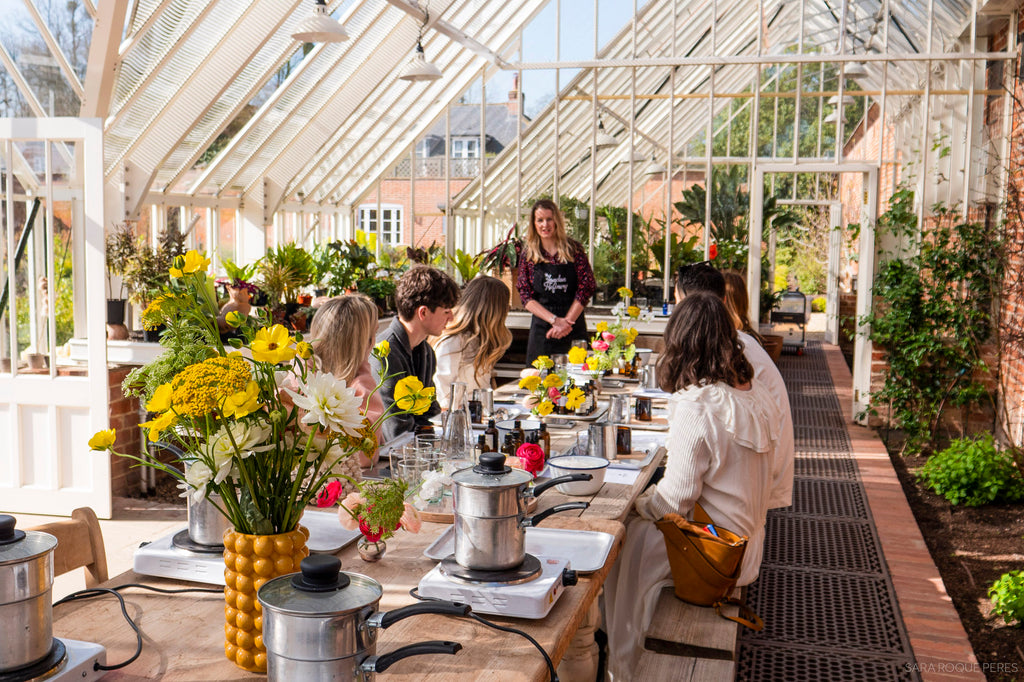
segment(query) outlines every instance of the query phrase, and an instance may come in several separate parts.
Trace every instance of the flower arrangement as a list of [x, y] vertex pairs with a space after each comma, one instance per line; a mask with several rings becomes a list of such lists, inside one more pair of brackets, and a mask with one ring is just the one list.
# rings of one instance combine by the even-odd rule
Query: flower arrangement
[[[349, 530], [359, 530], [366, 542], [375, 543], [392, 537], [397, 530], [402, 529], [418, 534], [422, 523], [416, 509], [404, 500], [409, 486], [406, 482], [393, 479], [383, 479], [364, 483], [357, 492], [350, 493], [340, 502], [338, 515], [342, 526]], [[342, 491], [342, 484], [336, 480], [327, 484], [317, 498], [317, 507], [332, 507], [338, 500]]]
[[[525, 406], [530, 408], [533, 414], [542, 417], [551, 414], [559, 404], [568, 411], [573, 412], [582, 404], [585, 396], [584, 392], [571, 381], [564, 372], [551, 372], [542, 378], [538, 375], [532, 374], [520, 379], [519, 386], [530, 393], [523, 402]], [[560, 401], [564, 398], [564, 404]]]
[[636, 306], [628, 304], [634, 293], [626, 287], [619, 287], [618, 292], [622, 300], [613, 307], [611, 312], [617, 320], [610, 324], [603, 321], [596, 324], [596, 333], [591, 342], [593, 355], [586, 359], [589, 368], [607, 371], [618, 366], [620, 360], [628, 363], [632, 361], [636, 352], [635, 342], [638, 332], [630, 323], [635, 320], [648, 321], [653, 320], [653, 314], [641, 310]]
[[[156, 416], [142, 424], [151, 442], [164, 441], [184, 452], [179, 462], [184, 468], [115, 451], [116, 432], [112, 429], [96, 433], [88, 443], [92, 449], [112, 452], [164, 471], [179, 480], [179, 487], [196, 500], [209, 498], [241, 533], [266, 535], [294, 531], [304, 510], [314, 498], [328, 499], [332, 490], [340, 490], [340, 477], [359, 487], [370, 511], [363, 514], [368, 528], [387, 529], [393, 515], [403, 513], [404, 489], [378, 488], [378, 483], [358, 483], [334, 469], [358, 451], [372, 452], [376, 447], [376, 429], [393, 414], [420, 414], [429, 407], [431, 391], [411, 377], [397, 383], [395, 404], [372, 424], [361, 412], [363, 401], [345, 381], [318, 369], [311, 345], [279, 324], [271, 325], [266, 311], [254, 318], [228, 313], [225, 321], [238, 332], [225, 346], [217, 330], [218, 309], [213, 280], [205, 273], [210, 261], [195, 250], [175, 258], [170, 270], [171, 279], [150, 315], [160, 317], [168, 327], [167, 338], [175, 338], [179, 329], [189, 329], [195, 341], [189, 348], [191, 356], [158, 363], [159, 383], [147, 381], [144, 395], [147, 410]], [[377, 390], [387, 377], [387, 347], [383, 343], [372, 350], [383, 366]], [[177, 346], [168, 346], [165, 354], [178, 354]]]

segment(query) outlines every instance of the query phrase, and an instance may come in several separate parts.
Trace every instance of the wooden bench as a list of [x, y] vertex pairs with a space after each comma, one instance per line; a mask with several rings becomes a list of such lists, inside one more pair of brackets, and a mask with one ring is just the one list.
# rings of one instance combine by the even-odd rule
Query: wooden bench
[[[720, 617], [712, 608], [692, 606], [676, 598], [671, 587], [665, 587], [659, 597], [652, 622], [647, 632], [644, 651], [637, 670], [636, 679], [659, 679], [690, 680], [706, 682], [733, 680], [735, 675], [735, 656], [738, 643], [739, 624]], [[737, 607], [727, 606], [723, 611], [729, 615], [737, 615]]]

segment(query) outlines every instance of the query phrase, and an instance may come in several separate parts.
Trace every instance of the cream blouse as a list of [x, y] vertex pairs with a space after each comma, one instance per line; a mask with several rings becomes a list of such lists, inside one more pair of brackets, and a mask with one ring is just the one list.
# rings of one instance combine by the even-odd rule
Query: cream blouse
[[444, 337], [434, 347], [437, 362], [434, 380], [438, 404], [444, 409], [448, 409], [452, 384], [457, 381], [466, 383], [468, 392], [467, 399], [471, 397], [474, 389], [491, 387], [492, 377], [490, 372], [478, 377], [475, 372], [474, 365], [477, 344], [472, 343], [467, 346], [465, 335]]

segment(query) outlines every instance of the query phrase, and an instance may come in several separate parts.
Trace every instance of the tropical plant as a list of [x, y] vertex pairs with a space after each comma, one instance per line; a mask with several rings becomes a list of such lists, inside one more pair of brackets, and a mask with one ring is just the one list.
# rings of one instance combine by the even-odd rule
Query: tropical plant
[[461, 250], [457, 249], [454, 255], [449, 255], [448, 260], [459, 276], [463, 284], [467, 283], [478, 275], [480, 271], [480, 263], [484, 257], [480, 254], [472, 255]]
[[393, 278], [383, 277], [365, 277], [357, 281], [356, 286], [357, 290], [371, 298], [382, 312], [394, 309], [394, 295], [397, 288], [397, 284]]
[[424, 248], [411, 246], [406, 248], [406, 255], [410, 262], [423, 265], [438, 266], [444, 261], [445, 256], [444, 247], [438, 243], [434, 243], [429, 246]]
[[[125, 299], [125, 285], [124, 278], [130, 265], [137, 259], [139, 243], [130, 224], [125, 222], [117, 226], [105, 236], [105, 254], [107, 281], [107, 298]], [[112, 281], [114, 277], [120, 278], [118, 296], [114, 296]]]
[[518, 267], [519, 260], [523, 246], [522, 240], [518, 235], [518, 224], [513, 224], [507, 232], [504, 238], [493, 247], [478, 254], [481, 258], [479, 265], [481, 271], [495, 273], [500, 277], [506, 268], [512, 270]]
[[[673, 276], [682, 265], [703, 261], [703, 251], [696, 247], [701, 238], [695, 234], [685, 240], [673, 231], [669, 233], [670, 260], [669, 277]], [[651, 273], [653, 277], [665, 277], [661, 268], [664, 264], [665, 250], [665, 237], [663, 236], [650, 245], [651, 254], [656, 265], [652, 266]], [[664, 228], [664, 221], [658, 220], [659, 224]]]
[[288, 243], [275, 248], [269, 249], [264, 257], [258, 261], [258, 272], [260, 276], [259, 285], [267, 294], [273, 308], [285, 303], [294, 303], [302, 288], [311, 285], [314, 271], [313, 259], [303, 248], [292, 243]]

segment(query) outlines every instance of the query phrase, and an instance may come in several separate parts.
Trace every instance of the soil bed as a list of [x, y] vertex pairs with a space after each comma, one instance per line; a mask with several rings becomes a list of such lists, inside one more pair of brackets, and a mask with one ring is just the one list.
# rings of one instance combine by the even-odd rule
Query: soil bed
[[906, 456], [890, 453], [893, 464], [926, 543], [964, 626], [977, 659], [985, 671], [988, 680], [1003, 682], [1024, 680], [1024, 625], [1009, 626], [991, 612], [991, 603], [987, 595], [988, 588], [1003, 573], [1024, 568], [1024, 505], [988, 505], [980, 507], [955, 507], [923, 486], [914, 474], [925, 464], [927, 458], [920, 456]]

